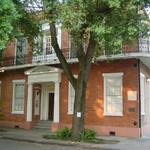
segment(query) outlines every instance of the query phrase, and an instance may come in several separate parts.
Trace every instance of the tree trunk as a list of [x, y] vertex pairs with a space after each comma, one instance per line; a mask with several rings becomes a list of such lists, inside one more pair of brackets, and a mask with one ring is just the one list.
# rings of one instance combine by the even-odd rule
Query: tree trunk
[[87, 81], [84, 79], [86, 79], [84, 75], [88, 76], [88, 72], [85, 70], [84, 69], [78, 77], [77, 84], [77, 85], [75, 89], [75, 93], [74, 110], [73, 118], [72, 127], [73, 132], [72, 137], [72, 139], [75, 140], [75, 141], [80, 139], [80, 133], [84, 128], [84, 111], [85, 101], [86, 91]]
[[[62, 53], [60, 48], [59, 47], [57, 40], [55, 24], [51, 22], [50, 26], [50, 30], [52, 38], [52, 45], [61, 64], [68, 79], [71, 83], [75, 90], [75, 94], [74, 111], [72, 125], [73, 132], [72, 137], [73, 140], [79, 140], [80, 138], [80, 132], [83, 130], [84, 126], [84, 112], [85, 100], [87, 83], [89, 72], [90, 67], [92, 62], [92, 59], [94, 55], [96, 43], [92, 34], [90, 36], [88, 47], [86, 53], [82, 52], [85, 50], [81, 49], [78, 51], [79, 69], [78, 79], [75, 79], [73, 75], [71, 67], [70, 67]], [[79, 44], [80, 46], [80, 43]]]
[[[84, 117], [85, 101], [86, 95], [87, 83], [90, 69], [92, 62], [93, 55], [94, 57], [96, 43], [92, 35], [91, 33], [91, 35], [87, 51], [85, 55], [79, 59], [79, 72], [77, 82], [75, 89], [75, 93], [74, 110], [72, 124], [72, 131], [73, 129], [72, 139], [75, 140], [75, 141], [80, 139], [80, 134], [81, 132], [84, 128]], [[83, 54], [82, 52], [81, 54]]]

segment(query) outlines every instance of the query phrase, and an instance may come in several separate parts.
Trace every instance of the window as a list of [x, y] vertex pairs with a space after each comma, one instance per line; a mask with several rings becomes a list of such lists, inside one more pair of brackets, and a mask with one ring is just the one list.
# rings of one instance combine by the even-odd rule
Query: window
[[16, 63], [14, 64], [24, 64], [25, 62], [25, 58], [26, 52], [27, 46], [26, 48], [27, 44], [26, 38], [22, 37], [18, 37], [20, 38], [17, 38], [16, 43]]
[[140, 76], [140, 89], [141, 93], [140, 91], [141, 95], [140, 93], [141, 97], [141, 115], [144, 115], [145, 113], [145, 78], [144, 74], [141, 73]]
[[44, 40], [43, 38], [44, 42], [43, 40], [45, 50], [46, 52], [46, 54], [52, 54], [52, 48], [51, 41], [51, 37], [50, 32], [45, 32], [44, 36]]
[[70, 34], [69, 39], [69, 53], [70, 51], [69, 56], [71, 58], [76, 58], [77, 54], [76, 47], [73, 39]]
[[75, 93], [73, 86], [72, 87], [71, 83], [69, 83], [69, 90], [68, 103], [68, 114], [73, 114], [74, 103]]
[[104, 115], [117, 116], [122, 116], [123, 109], [122, 106], [122, 79], [123, 73], [105, 73], [103, 74], [104, 78]]
[[[68, 90], [68, 114], [73, 114], [74, 106], [74, 105], [75, 91], [73, 87], [69, 81]], [[77, 78], [77, 75], [74, 75], [75, 78]]]
[[24, 85], [25, 81], [23, 80], [14, 80], [13, 83], [13, 100], [12, 113], [17, 114], [23, 114], [24, 112]]

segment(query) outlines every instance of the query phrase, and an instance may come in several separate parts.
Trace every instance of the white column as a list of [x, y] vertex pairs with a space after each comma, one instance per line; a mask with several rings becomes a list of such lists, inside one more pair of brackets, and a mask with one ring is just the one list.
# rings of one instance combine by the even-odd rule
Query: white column
[[60, 83], [59, 82], [55, 82], [55, 89], [54, 102], [54, 121], [53, 119], [54, 123], [59, 123], [59, 112], [60, 114], [59, 110], [60, 112], [59, 106], [60, 92]]
[[32, 120], [32, 85], [30, 82], [28, 85], [28, 90], [27, 103], [27, 116], [26, 120], [27, 122], [31, 122]]

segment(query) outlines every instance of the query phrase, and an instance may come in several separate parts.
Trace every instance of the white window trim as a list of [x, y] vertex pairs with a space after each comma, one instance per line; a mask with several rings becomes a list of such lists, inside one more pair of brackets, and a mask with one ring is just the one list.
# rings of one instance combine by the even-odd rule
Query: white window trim
[[[69, 107], [70, 107], [69, 103], [71, 99], [71, 90], [70, 90], [72, 85], [70, 84], [72, 83], [68, 82], [68, 112], [67, 113], [68, 115], [72, 115], [73, 113], [74, 112], [69, 110], [71, 109]], [[79, 75], [74, 75], [75, 78], [79, 77], [77, 76]]]
[[24, 110], [22, 111], [14, 111], [15, 95], [15, 84], [20, 83], [21, 83], [25, 84], [25, 80], [14, 80], [12, 81], [13, 85], [13, 94], [12, 99], [13, 97], [12, 102], [12, 114], [24, 114]]
[[122, 93], [122, 109], [121, 107], [122, 112], [116, 113], [110, 113], [106, 111], [107, 104], [106, 101], [106, 79], [110, 77], [122, 77], [124, 73], [120, 72], [118, 73], [104, 73], [102, 74], [104, 78], [104, 111], [103, 115], [106, 116], [123, 116], [123, 79], [122, 81], [122, 85], [121, 89]]
[[[46, 33], [49, 32], [50, 26], [48, 22], [46, 22], [42, 24], [41, 29], [43, 33], [43, 38], [42, 40], [43, 44], [43, 48], [42, 46], [43, 50], [43, 54], [46, 55]], [[61, 48], [62, 43], [61, 38], [62, 40], [62, 29], [61, 28], [62, 24], [60, 23], [55, 25], [56, 29], [58, 29], [57, 38], [59, 47]], [[54, 52], [53, 46], [52, 48], [52, 53], [55, 54], [55, 50]], [[52, 46], [52, 43], [51, 45]]]
[[[144, 78], [144, 102], [143, 102], [143, 105], [144, 105], [142, 110], [142, 102], [140, 102], [141, 103], [141, 108], [140, 108], [141, 109], [141, 115], [145, 115], [145, 79], [146, 79], [145, 76], [143, 73], [140, 73], [140, 91], [141, 91], [141, 77], [143, 77]], [[140, 96], [140, 100], [141, 100], [141, 96]], [[140, 95], [142, 95], [140, 94]]]

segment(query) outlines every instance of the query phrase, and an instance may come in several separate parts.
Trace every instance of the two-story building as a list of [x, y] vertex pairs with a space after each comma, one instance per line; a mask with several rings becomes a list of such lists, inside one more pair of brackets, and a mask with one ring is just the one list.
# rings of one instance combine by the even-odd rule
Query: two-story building
[[[57, 128], [65, 126], [71, 127], [74, 101], [74, 90], [69, 82], [60, 66], [60, 63], [51, 45], [51, 37], [49, 33], [49, 27], [47, 23], [42, 25], [43, 37], [35, 39], [35, 48], [33, 52], [30, 46], [27, 42], [26, 38], [21, 37], [8, 44], [7, 48], [3, 51], [0, 63], [0, 126], [6, 126], [16, 128], [21, 128], [30, 129], [36, 126], [39, 122], [48, 123], [50, 130], [55, 131]], [[111, 56], [111, 59], [106, 56], [104, 52], [101, 56], [97, 58], [97, 62], [92, 64], [90, 71], [86, 95], [85, 110], [85, 128], [94, 129], [98, 134], [105, 135], [111, 135], [137, 137], [144, 136], [150, 133], [150, 54], [150, 44], [149, 40], [138, 40], [133, 47], [125, 45], [120, 53]], [[72, 43], [67, 32], [61, 30], [58, 25], [57, 30], [58, 41], [63, 53], [71, 67], [75, 76], [78, 72], [78, 62], [76, 58], [76, 54], [71, 43]]]

